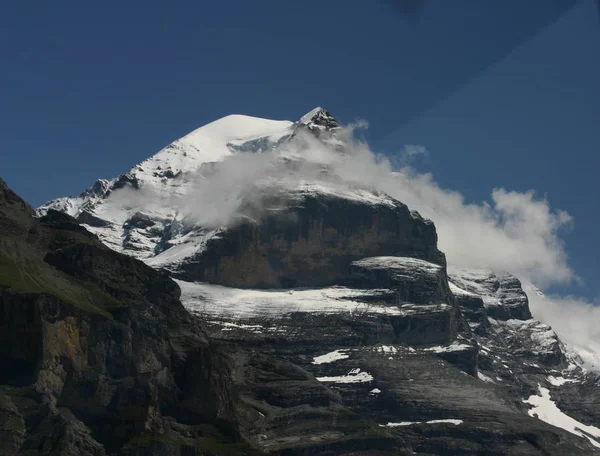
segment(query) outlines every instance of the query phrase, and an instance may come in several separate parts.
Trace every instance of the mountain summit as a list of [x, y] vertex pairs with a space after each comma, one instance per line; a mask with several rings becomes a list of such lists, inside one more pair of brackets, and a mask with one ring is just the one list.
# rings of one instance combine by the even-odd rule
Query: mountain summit
[[206, 125], [175, 141], [117, 178], [99, 180], [79, 196], [55, 199], [37, 209], [42, 216], [51, 208], [73, 216], [112, 248], [145, 260], [152, 260], [152, 265], [170, 268], [201, 249], [213, 237], [218, 236], [233, 217], [256, 214], [247, 212], [253, 208], [272, 209], [284, 199], [288, 200], [312, 194], [327, 194], [353, 200], [365, 200], [392, 205], [396, 203], [367, 189], [349, 189], [347, 185], [333, 178], [324, 179], [332, 151], [339, 151], [348, 139], [337, 120], [324, 108], [315, 108], [296, 122], [270, 120], [238, 115], [230, 115]]

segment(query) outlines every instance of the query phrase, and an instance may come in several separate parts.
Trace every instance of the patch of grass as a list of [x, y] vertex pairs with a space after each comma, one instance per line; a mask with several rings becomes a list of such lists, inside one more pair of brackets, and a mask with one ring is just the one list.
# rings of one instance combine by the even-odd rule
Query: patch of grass
[[201, 434], [194, 442], [193, 446], [198, 449], [216, 454], [218, 456], [229, 456], [252, 455], [257, 454], [248, 443], [239, 441], [232, 442], [230, 437], [225, 436], [215, 425], [207, 423], [191, 426]]
[[191, 440], [186, 439], [180, 436], [164, 434], [143, 433], [138, 435], [131, 439], [129, 443], [136, 446], [140, 446], [144, 447], [156, 442], [173, 445], [186, 445], [191, 446]]
[[251, 454], [251, 449], [249, 445], [244, 442], [238, 442], [234, 443], [228, 442], [212, 437], [205, 437], [195, 441], [194, 446], [199, 449], [213, 453], [219, 456], [237, 456], [245, 454]]
[[11, 241], [0, 240], [0, 286], [8, 289], [13, 292], [18, 293], [48, 294], [87, 312], [98, 314], [112, 320], [111, 310], [123, 307], [122, 303], [101, 290], [96, 285], [72, 277], [44, 262], [40, 254], [18, 238]]
[[240, 456], [252, 449], [245, 442], [237, 442], [233, 443], [228, 441], [222, 437], [212, 435], [193, 439], [189, 439], [178, 435], [166, 434], [143, 433], [134, 437], [129, 443], [136, 446], [143, 447], [148, 447], [155, 443], [161, 443], [167, 445], [186, 446], [193, 447], [197, 449], [210, 452], [218, 456]]
[[17, 417], [11, 417], [7, 420], [6, 424], [8, 428], [8, 429], [13, 430], [18, 432], [22, 432], [25, 430], [25, 426], [23, 420]]

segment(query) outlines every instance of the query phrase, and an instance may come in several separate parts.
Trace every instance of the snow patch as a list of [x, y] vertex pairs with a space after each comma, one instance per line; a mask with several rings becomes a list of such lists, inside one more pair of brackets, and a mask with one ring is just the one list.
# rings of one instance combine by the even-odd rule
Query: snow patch
[[487, 383], [490, 383], [495, 384], [495, 381], [491, 378], [481, 372], [478, 372], [478, 378], [483, 381]]
[[240, 324], [229, 322], [210, 321], [207, 323], [214, 324], [218, 324], [222, 326], [222, 331], [230, 331], [234, 329], [242, 329], [249, 330], [255, 332], [261, 332], [265, 328], [260, 325], [254, 325]]
[[445, 423], [449, 424], [458, 425], [463, 423], [463, 420], [455, 419], [440, 419], [438, 420], [432, 420], [424, 422], [389, 422], [384, 425], [378, 425], [381, 427], [394, 427], [407, 426], [417, 424], [441, 424]]
[[580, 380], [571, 379], [567, 379], [563, 377], [559, 377], [549, 376], [547, 378], [548, 382], [554, 386], [561, 386], [567, 383], [578, 383], [579, 381]]
[[312, 364], [318, 365], [319, 364], [325, 364], [334, 362], [340, 360], [349, 358], [349, 354], [344, 353], [348, 351], [347, 349], [339, 349], [332, 352], [322, 355], [313, 358]]
[[600, 448], [600, 429], [596, 427], [583, 424], [572, 418], [561, 411], [551, 399], [549, 390], [538, 385], [539, 396], [533, 395], [523, 402], [534, 407], [528, 412], [530, 416], [535, 417], [552, 425], [563, 429], [578, 436], [587, 438], [593, 446]]
[[442, 419], [438, 420], [432, 420], [425, 422], [428, 424], [447, 423], [451, 424], [458, 425], [463, 423], [463, 420], [453, 419]]
[[410, 271], [413, 273], [417, 270], [427, 272], [431, 274], [438, 274], [443, 269], [439, 265], [415, 258], [394, 256], [378, 256], [376, 257], [370, 257], [355, 261], [351, 264], [361, 267], [378, 270], [380, 269], [391, 270]]
[[374, 379], [372, 375], [366, 372], [361, 372], [360, 368], [355, 368], [348, 372], [348, 374], [343, 376], [317, 377], [317, 380], [321, 382], [326, 382], [346, 384], [353, 383], [361, 383], [370, 382]]
[[447, 346], [438, 346], [430, 347], [423, 349], [423, 351], [437, 353], [443, 353], [459, 351], [468, 350], [474, 348], [470, 345], [462, 344], [458, 342], [454, 342]]

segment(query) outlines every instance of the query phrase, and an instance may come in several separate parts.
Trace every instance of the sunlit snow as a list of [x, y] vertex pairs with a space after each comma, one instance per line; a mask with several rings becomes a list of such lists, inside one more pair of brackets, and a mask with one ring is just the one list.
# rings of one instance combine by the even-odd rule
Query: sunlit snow
[[312, 364], [316, 365], [321, 364], [331, 363], [340, 360], [349, 358], [349, 354], [344, 353], [348, 351], [347, 349], [339, 349], [332, 352], [322, 355], [318, 356], [313, 359]]
[[459, 351], [467, 350], [473, 348], [471, 345], [463, 344], [458, 342], [454, 342], [447, 346], [439, 346], [429, 347], [422, 350], [435, 353], [443, 353]]
[[348, 374], [341, 376], [333, 376], [317, 377], [317, 381], [324, 382], [339, 383], [344, 384], [369, 382], [373, 380], [373, 376], [366, 372], [361, 372], [360, 368], [355, 368], [348, 372]]
[[571, 379], [567, 379], [563, 377], [560, 377], [548, 376], [547, 379], [553, 386], [561, 386], [567, 383], [578, 383], [579, 381], [580, 380]]
[[478, 378], [483, 381], [487, 383], [495, 383], [495, 381], [488, 376], [482, 373], [483, 372], [478, 372]]
[[397, 315], [401, 315], [403, 311], [394, 306], [373, 305], [358, 301], [358, 298], [367, 296], [379, 290], [359, 290], [342, 287], [330, 287], [314, 289], [295, 289], [292, 294], [289, 290], [265, 290], [239, 289], [203, 283], [193, 283], [176, 280], [182, 291], [181, 301], [189, 311], [194, 312], [213, 314], [223, 317], [229, 316], [235, 318], [270, 315], [290, 314], [296, 312], [333, 313], [348, 312]]
[[463, 420], [455, 419], [440, 419], [438, 420], [432, 420], [424, 422], [389, 422], [384, 425], [380, 425], [380, 427], [396, 427], [407, 426], [417, 424], [441, 424], [445, 423], [449, 424], [458, 425], [463, 423]]
[[587, 438], [594, 446], [600, 448], [600, 429], [596, 427], [583, 424], [572, 418], [561, 411], [551, 399], [549, 389], [538, 386], [540, 396], [533, 395], [523, 402], [534, 406], [528, 413], [533, 416], [552, 425], [566, 430], [578, 436]]

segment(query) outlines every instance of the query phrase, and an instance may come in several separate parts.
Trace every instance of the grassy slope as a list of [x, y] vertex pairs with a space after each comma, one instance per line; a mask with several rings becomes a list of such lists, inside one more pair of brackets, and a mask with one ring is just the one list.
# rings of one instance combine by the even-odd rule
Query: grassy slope
[[110, 310], [123, 306], [120, 302], [101, 290], [95, 285], [75, 278], [57, 269], [43, 260], [51, 245], [55, 248], [63, 244], [82, 243], [101, 244], [96, 238], [75, 224], [70, 225], [69, 221], [61, 223], [65, 226], [55, 226], [41, 222], [33, 216], [34, 210], [7, 187], [0, 178], [0, 288], [13, 293], [44, 294], [50, 295], [83, 310], [112, 318]]
[[84, 282], [69, 276], [43, 261], [43, 256], [24, 242], [18, 239], [11, 239], [7, 241], [3, 238], [0, 242], [0, 288], [7, 288], [10, 292], [17, 293], [48, 294], [83, 310], [94, 313], [100, 314], [108, 318], [112, 318], [109, 310], [122, 306], [118, 301], [100, 290], [93, 284]]

